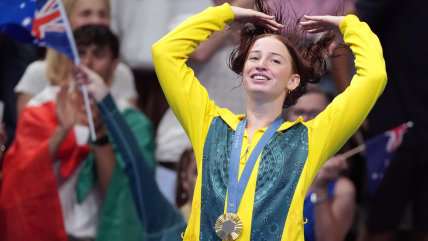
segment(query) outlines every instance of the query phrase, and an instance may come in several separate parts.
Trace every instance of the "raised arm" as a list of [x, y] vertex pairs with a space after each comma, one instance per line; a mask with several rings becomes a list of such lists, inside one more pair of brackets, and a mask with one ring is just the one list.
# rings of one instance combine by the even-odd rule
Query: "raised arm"
[[[98, 103], [99, 110], [108, 130], [112, 136], [125, 163], [125, 172], [128, 178], [134, 201], [139, 215], [143, 224], [146, 228], [148, 240], [178, 240], [182, 231], [184, 232], [186, 225], [180, 212], [166, 200], [157, 187], [152, 169], [141, 152], [136, 138], [125, 120], [118, 110], [107, 88], [101, 79], [92, 78], [89, 76], [90, 82], [88, 86], [88, 91]], [[146, 133], [139, 133], [138, 134], [143, 135]]]
[[230, 24], [231, 28], [238, 31], [243, 23], [252, 22], [274, 29], [282, 26], [273, 21], [273, 17], [248, 9], [232, 7], [227, 3], [218, 7], [211, 7], [199, 14], [193, 16], [188, 19], [155, 44], [152, 48], [154, 63], [157, 75], [166, 97], [172, 109], [188, 135], [192, 143], [196, 153], [200, 152], [199, 148], [203, 145], [203, 135], [208, 131], [209, 116], [215, 107], [213, 103], [209, 101], [208, 93], [195, 77], [193, 71], [185, 65], [190, 53], [192, 53], [201, 41], [206, 41], [209, 35], [216, 31], [221, 31], [226, 24]]
[[[349, 45], [356, 57], [355, 63], [357, 71], [352, 80], [350, 85], [343, 93], [336, 97], [330, 105], [308, 125], [312, 127], [312, 139], [309, 145], [313, 146], [313, 153], [310, 154], [316, 165], [312, 165], [313, 168], [319, 168], [327, 159], [335, 154], [352, 135], [358, 128], [367, 116], [385, 87], [387, 78], [381, 45], [376, 35], [372, 32], [367, 24], [359, 21], [358, 17], [351, 15], [347, 15], [340, 23], [340, 30], [344, 37], [345, 43]], [[304, 29], [314, 21], [318, 25], [313, 32], [318, 31], [331, 29], [321, 22], [328, 22], [330, 18], [341, 18], [339, 17], [324, 16], [326, 17], [307, 17], [311, 21], [307, 24], [302, 24]]]
[[204, 128], [205, 117], [214, 106], [209, 100], [208, 93], [195, 77], [193, 71], [185, 65], [190, 53], [192, 53], [201, 41], [206, 41], [211, 34], [215, 31], [221, 31], [225, 25], [232, 22], [234, 17], [232, 10], [227, 3], [222, 6], [218, 7], [211, 7], [200, 13], [189, 18], [155, 44], [152, 48], [153, 59], [158, 78], [170, 106], [193, 143], [198, 140], [202, 140], [200, 134]]

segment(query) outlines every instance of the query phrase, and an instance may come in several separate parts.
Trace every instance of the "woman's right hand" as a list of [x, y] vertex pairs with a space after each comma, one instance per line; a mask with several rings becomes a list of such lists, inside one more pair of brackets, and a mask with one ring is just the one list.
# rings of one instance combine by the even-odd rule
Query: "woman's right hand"
[[283, 25], [278, 23], [274, 20], [276, 18], [273, 16], [269, 16], [263, 13], [250, 9], [243, 8], [235, 6], [231, 6], [232, 10], [234, 14], [234, 21], [230, 24], [229, 25], [234, 32], [239, 33], [242, 27], [247, 23], [252, 23], [266, 28], [267, 29], [274, 31], [278, 31], [278, 30], [283, 28], [284, 26]]

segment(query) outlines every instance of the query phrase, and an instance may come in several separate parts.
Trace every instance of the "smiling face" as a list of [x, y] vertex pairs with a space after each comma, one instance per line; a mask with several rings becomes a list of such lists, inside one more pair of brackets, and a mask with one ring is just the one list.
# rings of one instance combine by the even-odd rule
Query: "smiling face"
[[295, 74], [293, 68], [293, 61], [286, 46], [280, 41], [273, 37], [264, 37], [256, 41], [250, 50], [242, 73], [244, 86], [250, 98], [270, 100], [280, 98], [284, 100], [288, 91], [296, 88], [300, 81], [299, 75]]

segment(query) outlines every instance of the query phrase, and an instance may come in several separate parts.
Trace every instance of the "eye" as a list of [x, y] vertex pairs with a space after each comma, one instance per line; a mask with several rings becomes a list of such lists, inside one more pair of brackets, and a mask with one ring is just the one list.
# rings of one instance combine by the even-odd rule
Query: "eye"
[[107, 12], [103, 11], [99, 11], [98, 16], [99, 14], [99, 17], [103, 19], [108, 18], [108, 16]]
[[91, 11], [89, 10], [85, 10], [83, 11], [79, 14], [83, 17], [89, 17], [91, 15]]
[[97, 59], [101, 59], [104, 58], [105, 54], [104, 51], [100, 50], [96, 50], [98, 51], [95, 51], [94, 55]]
[[274, 63], [279, 64], [280, 64], [280, 61], [278, 60], [273, 60]]
[[258, 60], [260, 58], [253, 56], [248, 59], [252, 60]]

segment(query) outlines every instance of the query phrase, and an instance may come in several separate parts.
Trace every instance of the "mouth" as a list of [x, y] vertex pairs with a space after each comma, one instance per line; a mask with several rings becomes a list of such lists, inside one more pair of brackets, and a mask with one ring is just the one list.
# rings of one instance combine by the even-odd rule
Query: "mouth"
[[260, 73], [255, 73], [250, 76], [250, 77], [257, 82], [260, 82], [269, 81], [270, 79], [267, 75]]

